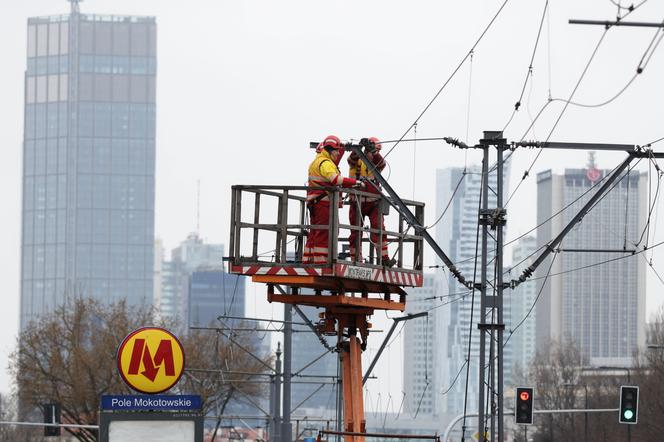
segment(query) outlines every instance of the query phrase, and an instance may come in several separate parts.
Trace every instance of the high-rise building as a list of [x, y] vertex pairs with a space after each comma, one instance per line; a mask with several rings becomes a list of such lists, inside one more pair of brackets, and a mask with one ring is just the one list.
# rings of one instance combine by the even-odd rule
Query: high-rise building
[[[186, 323], [190, 326], [212, 326], [219, 325], [217, 318], [222, 315], [245, 317], [245, 280], [243, 276], [228, 273], [219, 268], [193, 271], [189, 277], [187, 296], [188, 314]], [[224, 321], [223, 322], [236, 324], [238, 320]]]
[[409, 289], [407, 298], [406, 313], [412, 314], [427, 311], [428, 315], [424, 317], [412, 319], [406, 322], [404, 326], [403, 349], [404, 360], [403, 375], [403, 390], [406, 394], [405, 399], [405, 410], [411, 418], [437, 415], [436, 401], [440, 386], [440, 372], [437, 368], [439, 363], [437, 360], [439, 344], [436, 340], [440, 338], [440, 334], [436, 333], [437, 327], [437, 315], [441, 302], [441, 298], [437, 296], [437, 288], [439, 284], [434, 274], [425, 274], [422, 287]]
[[[512, 385], [511, 375], [516, 371], [522, 374], [527, 374], [527, 369], [536, 352], [536, 344], [535, 335], [536, 319], [534, 307], [536, 296], [536, 285], [532, 283], [525, 283], [506, 293], [506, 304], [510, 310], [510, 320], [506, 325], [507, 335], [509, 340], [506, 346], [511, 355], [511, 366], [505, 366], [505, 385]], [[517, 241], [512, 250], [512, 266], [510, 270], [510, 276], [516, 278], [528, 267], [538, 255], [534, 254], [537, 249], [535, 236], [525, 236]], [[508, 331], [517, 330], [510, 336]]]
[[[190, 317], [190, 299], [189, 295], [190, 277], [197, 270], [214, 270], [221, 271], [223, 263], [224, 248], [222, 244], [206, 244], [197, 234], [192, 233], [171, 252], [171, 259], [162, 261], [160, 274], [156, 275], [160, 279], [154, 283], [160, 285], [159, 298], [155, 300], [155, 306], [162, 317], [176, 320], [185, 325], [189, 323]], [[242, 297], [237, 304], [242, 306], [242, 315], [244, 315], [244, 281], [232, 275], [225, 275], [227, 281], [231, 281], [231, 290], [238, 284], [242, 284], [242, 288], [235, 291]], [[220, 285], [220, 294], [225, 293], [227, 283]], [[220, 296], [217, 301], [222, 304], [228, 300]]]
[[[536, 289], [542, 291], [536, 308], [537, 320], [537, 344], [540, 349], [551, 339], [576, 343], [589, 364], [630, 366], [633, 360], [633, 352], [645, 344], [645, 283], [646, 261], [639, 256], [610, 261], [645, 245], [646, 238], [642, 234], [648, 214], [648, 205], [646, 198], [648, 191], [647, 175], [635, 172], [624, 174], [615, 186], [584, 216], [582, 221], [566, 236], [559, 247], [560, 251], [541, 264], [536, 273]], [[538, 202], [537, 207], [537, 247], [545, 245], [566, 225], [595, 191], [589, 189], [611, 171], [596, 169], [592, 156], [588, 168], [566, 169], [562, 175], [557, 175], [548, 170], [537, 175]], [[553, 216], [569, 205], [559, 216]], [[592, 265], [604, 261], [608, 261], [601, 265]], [[545, 278], [547, 274], [558, 275]]]
[[20, 318], [21, 328], [39, 315], [53, 310], [68, 294], [95, 298], [105, 302], [126, 299], [131, 305], [152, 304], [153, 274], [155, 147], [156, 22], [154, 17], [118, 16], [83, 14], [78, 11], [78, 2], [73, 0], [71, 14], [29, 18], [27, 30], [27, 69], [25, 73], [25, 109], [24, 113], [21, 295]]
[[[446, 393], [440, 396], [440, 408], [443, 413], [457, 414], [463, 412], [465, 403], [467, 397], [467, 410], [477, 410], [479, 386], [478, 371], [480, 333], [477, 329], [480, 307], [480, 294], [477, 290], [474, 295], [474, 308], [471, 301], [473, 297], [467, 288], [459, 284], [457, 280], [446, 273], [438, 275], [445, 281], [438, 293], [445, 296], [446, 304], [441, 306], [437, 314], [439, 327], [435, 332], [440, 333], [441, 353], [438, 357], [441, 383], [440, 389]], [[468, 281], [472, 281], [474, 275], [476, 283], [481, 280], [481, 268], [474, 266], [481, 253], [481, 247], [476, 249], [478, 216], [482, 179], [481, 167], [473, 166], [466, 168], [448, 168], [437, 171], [437, 216], [446, 210], [445, 215], [436, 226], [436, 240]], [[504, 164], [504, 202], [507, 195], [509, 170], [509, 161]], [[465, 364], [469, 349], [469, 332], [471, 337], [470, 341], [469, 378], [467, 392], [465, 387], [466, 371]], [[490, 188], [496, 189], [497, 175], [493, 167], [488, 179]], [[489, 191], [488, 208], [496, 208], [496, 193]], [[488, 240], [489, 262], [493, 262], [495, 242]], [[494, 272], [492, 267], [485, 273], [488, 281], [493, 280]], [[509, 322], [509, 309], [504, 307], [504, 321]], [[509, 365], [509, 354], [505, 351], [504, 358], [505, 367]], [[489, 352], [487, 344], [487, 360]]]

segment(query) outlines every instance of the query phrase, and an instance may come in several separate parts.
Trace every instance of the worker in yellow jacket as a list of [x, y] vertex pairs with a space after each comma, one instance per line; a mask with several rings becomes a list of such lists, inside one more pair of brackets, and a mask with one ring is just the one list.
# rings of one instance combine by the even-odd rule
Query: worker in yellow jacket
[[330, 205], [329, 190], [320, 187], [327, 187], [338, 186], [346, 188], [353, 187], [365, 189], [364, 183], [356, 179], [343, 177], [340, 172], [338, 166], [344, 154], [344, 147], [339, 138], [330, 134], [316, 149], [316, 157], [309, 166], [308, 173], [307, 205], [310, 216], [310, 224], [328, 226], [324, 228], [312, 228], [309, 232], [303, 253], [303, 263], [314, 264], [327, 264], [329, 249], [329, 228]]
[[[381, 195], [380, 186], [374, 179], [374, 175], [364, 162], [353, 151], [348, 159], [350, 177], [367, 183], [366, 191], [378, 194], [374, 196], [362, 196], [358, 198], [351, 197], [349, 215], [350, 224], [354, 226], [362, 226], [365, 217], [369, 217], [371, 229], [385, 231], [381, 202]], [[382, 146], [378, 138], [372, 137], [367, 141], [363, 140], [361, 144], [365, 145], [365, 154], [378, 171], [382, 172], [386, 165], [385, 160], [380, 153]], [[389, 257], [388, 252], [387, 237], [376, 232], [371, 232], [370, 239], [381, 256], [380, 263], [384, 266], [391, 267], [396, 264], [396, 260]], [[350, 253], [351, 260], [362, 262], [362, 249], [361, 245], [362, 231], [352, 230], [349, 237]]]

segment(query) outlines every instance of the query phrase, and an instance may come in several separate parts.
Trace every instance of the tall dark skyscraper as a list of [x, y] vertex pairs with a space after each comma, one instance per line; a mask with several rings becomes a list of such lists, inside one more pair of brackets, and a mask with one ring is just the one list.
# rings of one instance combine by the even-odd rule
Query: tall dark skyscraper
[[66, 294], [75, 294], [107, 301], [126, 299], [132, 304], [152, 304], [153, 275], [155, 148], [156, 21], [154, 17], [94, 15], [79, 13], [77, 1], [72, 1], [72, 12], [67, 15], [29, 18], [28, 22], [23, 155], [22, 248], [20, 328], [38, 315], [48, 312], [63, 301]]

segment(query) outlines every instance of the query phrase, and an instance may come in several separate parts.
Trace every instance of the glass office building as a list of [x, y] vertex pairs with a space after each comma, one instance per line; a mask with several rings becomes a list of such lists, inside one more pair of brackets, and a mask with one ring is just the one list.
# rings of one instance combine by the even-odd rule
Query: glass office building
[[66, 295], [90, 296], [103, 301], [126, 299], [132, 304], [152, 304], [153, 276], [155, 149], [156, 24], [154, 17], [109, 16], [80, 14], [75, 1], [70, 15], [29, 18], [28, 22], [23, 155], [22, 249], [20, 322], [22, 329], [32, 319], [62, 303]]

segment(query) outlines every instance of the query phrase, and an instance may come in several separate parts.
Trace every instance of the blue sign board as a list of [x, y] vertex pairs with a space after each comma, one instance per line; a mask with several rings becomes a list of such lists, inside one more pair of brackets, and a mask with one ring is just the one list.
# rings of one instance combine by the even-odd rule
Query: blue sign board
[[154, 410], [200, 410], [202, 404], [200, 395], [102, 395], [101, 400], [101, 410], [108, 410], [137, 411]]

